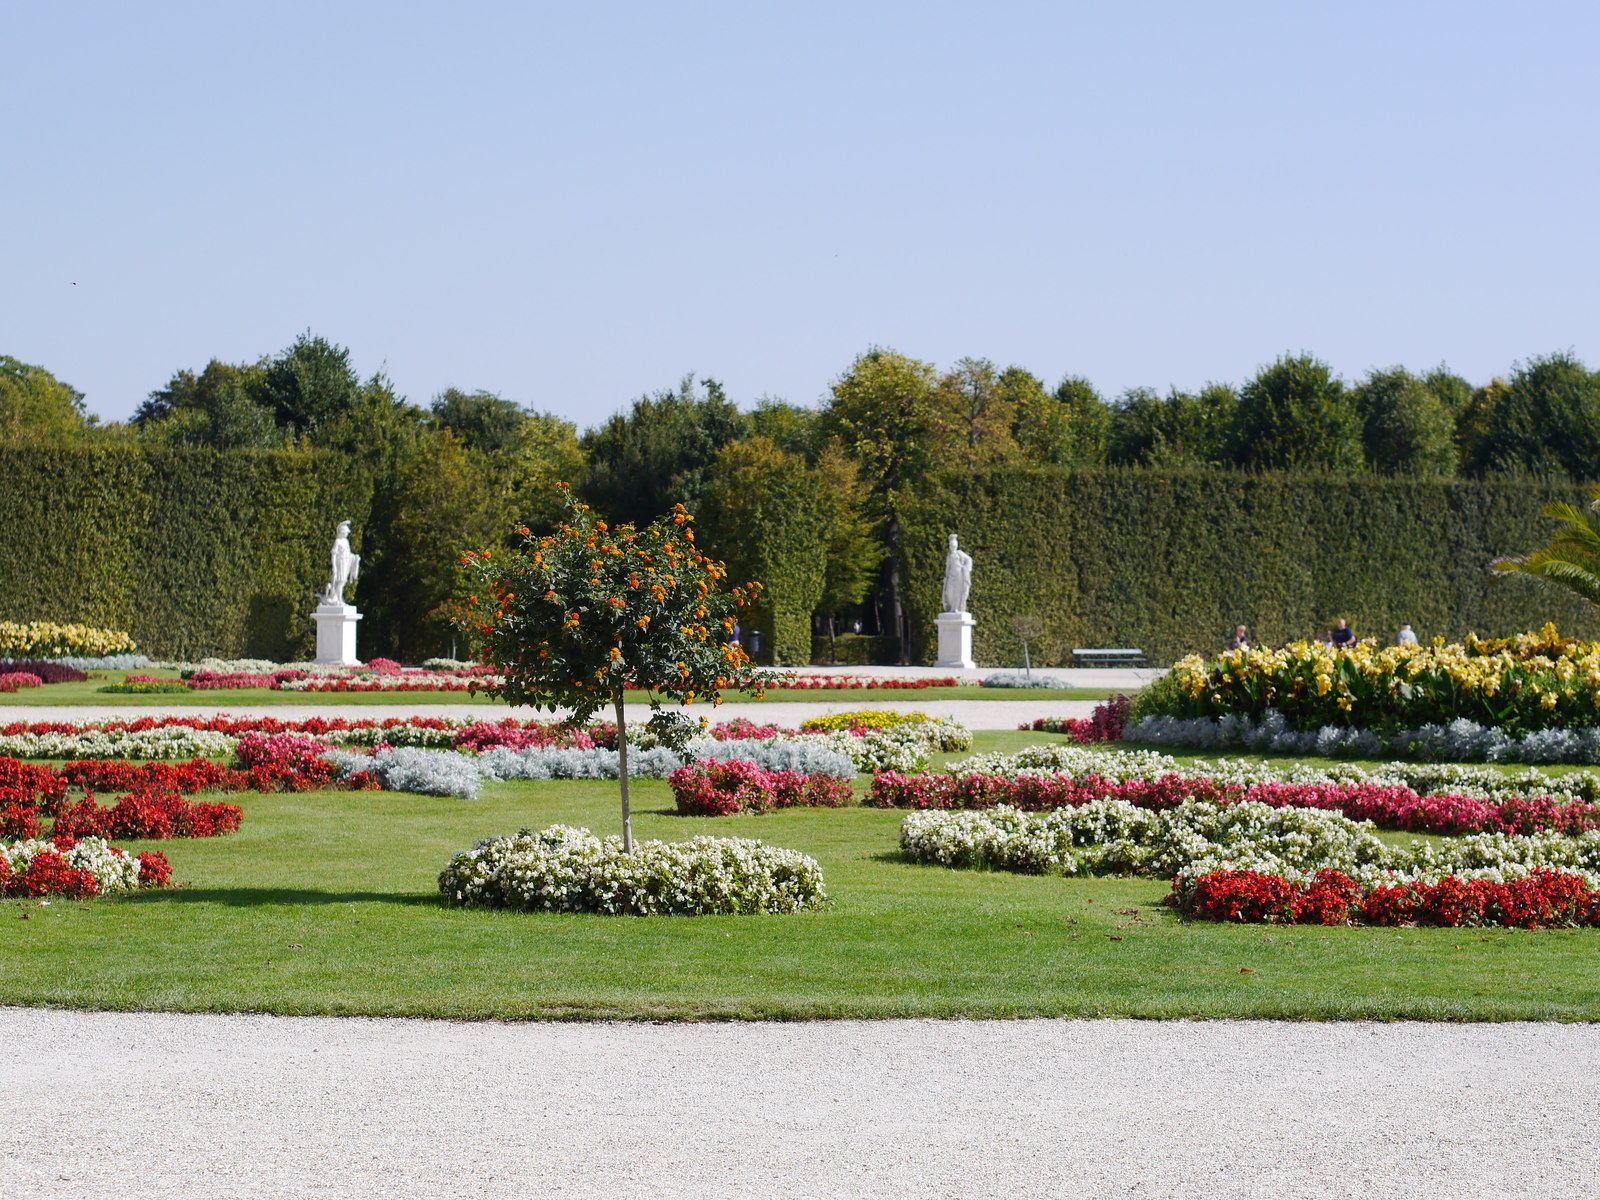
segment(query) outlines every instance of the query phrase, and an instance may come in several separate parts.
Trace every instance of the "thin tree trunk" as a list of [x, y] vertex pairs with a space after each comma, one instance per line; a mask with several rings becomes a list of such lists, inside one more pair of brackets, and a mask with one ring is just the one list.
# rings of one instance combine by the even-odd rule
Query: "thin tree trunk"
[[631, 828], [631, 818], [627, 753], [627, 738], [625, 721], [623, 696], [620, 692], [615, 699], [616, 720], [618, 731], [617, 743], [619, 756], [619, 772], [621, 799], [624, 851], [631, 854], [633, 847]]
[[909, 663], [909, 648], [900, 590], [900, 527], [897, 513], [891, 513], [886, 524], [886, 542], [889, 548], [888, 567], [886, 578], [890, 615], [897, 644], [896, 660], [903, 665]]

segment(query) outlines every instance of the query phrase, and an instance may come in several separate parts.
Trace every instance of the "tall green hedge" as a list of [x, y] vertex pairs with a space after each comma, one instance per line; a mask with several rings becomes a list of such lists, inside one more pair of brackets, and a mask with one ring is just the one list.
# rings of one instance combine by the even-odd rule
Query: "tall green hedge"
[[328, 572], [328, 553], [338, 519], [351, 519], [359, 535], [370, 504], [371, 482], [337, 456], [315, 451], [150, 450], [133, 444], [90, 448], [0, 447], [0, 619], [78, 622], [126, 630], [153, 656], [189, 657], [216, 654], [288, 659], [306, 655], [315, 641], [309, 611]]
[[1579, 497], [1575, 484], [1534, 481], [1465, 481], [1390, 477], [1151, 470], [1014, 468], [936, 477], [925, 482], [903, 511], [906, 598], [919, 661], [932, 661], [947, 534], [955, 531], [975, 561], [969, 606], [976, 617], [975, 656], [983, 664], [1015, 664], [1021, 652], [1012, 624], [1018, 616], [1038, 616], [1046, 632], [1030, 646], [1035, 664], [1068, 665], [1072, 647], [1139, 647], [1161, 664], [1191, 652], [1220, 650], [1236, 623], [1246, 623], [1260, 645], [1314, 636], [1345, 615], [1359, 635], [1392, 639], [1401, 622], [1410, 621], [1421, 638], [1506, 635], [1554, 620], [1566, 633], [1600, 636], [1600, 619], [1582, 602], [1522, 580], [1491, 577], [1490, 560], [1544, 543], [1554, 525], [1538, 513], [1549, 499]]

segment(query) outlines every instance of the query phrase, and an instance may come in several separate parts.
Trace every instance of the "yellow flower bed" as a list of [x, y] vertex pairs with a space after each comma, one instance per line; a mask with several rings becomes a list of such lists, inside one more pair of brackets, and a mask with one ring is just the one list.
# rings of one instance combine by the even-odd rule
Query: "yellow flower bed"
[[1386, 647], [1367, 640], [1345, 649], [1303, 641], [1278, 649], [1231, 650], [1209, 660], [1193, 654], [1174, 665], [1172, 680], [1161, 690], [1169, 715], [1187, 717], [1235, 714], [1259, 718], [1271, 707], [1282, 713], [1294, 729], [1313, 730], [1326, 725], [1359, 727], [1384, 732], [1465, 718], [1518, 733], [1553, 727], [1585, 727], [1600, 724], [1600, 643], [1562, 639], [1552, 624], [1537, 633], [1490, 641], [1470, 636], [1462, 643]]
[[859, 729], [885, 729], [908, 724], [926, 723], [929, 719], [924, 713], [912, 712], [905, 713], [887, 710], [860, 710], [807, 719], [801, 723], [801, 729], [808, 732]]
[[60, 624], [48, 622], [0, 622], [0, 659], [43, 659], [69, 657], [102, 657], [135, 652], [138, 646], [127, 633], [76, 624]]

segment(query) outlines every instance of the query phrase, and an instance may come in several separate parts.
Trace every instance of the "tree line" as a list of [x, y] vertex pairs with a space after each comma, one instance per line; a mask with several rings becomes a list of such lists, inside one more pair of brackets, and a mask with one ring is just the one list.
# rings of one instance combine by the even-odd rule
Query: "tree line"
[[742, 409], [715, 379], [691, 377], [644, 396], [589, 430], [489, 391], [448, 388], [425, 406], [408, 401], [382, 373], [361, 378], [347, 349], [308, 331], [285, 350], [259, 360], [178, 370], [124, 423], [102, 423], [88, 412], [82, 395], [47, 370], [0, 355], [0, 437], [14, 444], [134, 439], [156, 445], [246, 449], [307, 446], [335, 451], [361, 464], [372, 489], [369, 521], [360, 534], [368, 652], [416, 658], [450, 648], [463, 589], [457, 562], [461, 549], [494, 544], [516, 523], [545, 528], [560, 518], [560, 480], [607, 518], [643, 524], [680, 502], [699, 515], [703, 540], [738, 575], [768, 584], [767, 608], [755, 617], [780, 661], [809, 658], [813, 627], [832, 633], [840, 617], [897, 641], [905, 632], [900, 539], [901, 507], [928, 474], [1012, 465], [1305, 470], [1446, 477], [1516, 475], [1590, 478], [1600, 457], [1600, 377], [1569, 352], [1531, 358], [1481, 385], [1439, 367], [1421, 374], [1392, 366], [1348, 382], [1310, 354], [1283, 355], [1241, 384], [1211, 383], [1192, 391], [1137, 388], [1107, 399], [1085, 378], [1069, 375], [1053, 387], [1026, 369], [965, 357], [947, 370], [882, 347], [861, 353], [834, 381], [816, 407], [763, 397]]

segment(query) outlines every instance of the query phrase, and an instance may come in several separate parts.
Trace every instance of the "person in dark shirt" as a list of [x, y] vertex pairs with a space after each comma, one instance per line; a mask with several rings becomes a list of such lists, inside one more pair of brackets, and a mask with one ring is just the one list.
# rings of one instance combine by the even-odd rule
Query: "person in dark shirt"
[[1331, 635], [1332, 644], [1336, 647], [1347, 647], [1353, 645], [1356, 639], [1345, 618], [1337, 619], [1337, 624]]
[[1250, 643], [1245, 624], [1237, 624], [1229, 644], [1230, 649], [1241, 649], [1248, 650]]

